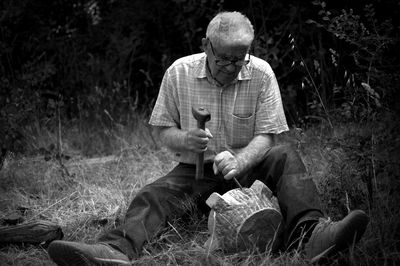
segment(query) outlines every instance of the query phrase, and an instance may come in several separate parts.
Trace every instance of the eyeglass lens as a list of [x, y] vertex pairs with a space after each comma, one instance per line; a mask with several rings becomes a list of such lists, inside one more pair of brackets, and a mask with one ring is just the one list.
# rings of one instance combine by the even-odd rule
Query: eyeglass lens
[[[233, 64], [237, 66], [243, 66], [248, 64], [250, 60], [251, 59], [249, 58], [245, 60], [235, 60], [219, 59], [216, 57], [214, 49], [212, 44], [210, 40], [209, 41], [212, 53], [215, 58], [215, 63], [219, 66], [226, 66], [232, 64]], [[250, 55], [248, 56], [250, 57]]]

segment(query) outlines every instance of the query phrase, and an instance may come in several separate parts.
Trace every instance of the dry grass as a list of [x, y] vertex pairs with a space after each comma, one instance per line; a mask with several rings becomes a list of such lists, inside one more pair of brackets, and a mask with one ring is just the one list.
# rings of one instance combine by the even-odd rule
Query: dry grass
[[[0, 173], [0, 219], [13, 212], [19, 207], [26, 207], [25, 221], [44, 219], [58, 223], [62, 227], [66, 240], [79, 241], [93, 243], [100, 234], [119, 223], [130, 201], [141, 187], [166, 173], [174, 166], [167, 152], [163, 149], [157, 149], [154, 141], [145, 134], [146, 130], [142, 128], [142, 133], [129, 135], [125, 130], [114, 132], [116, 142], [106, 144], [118, 146], [111, 156], [87, 159], [82, 156], [76, 156], [64, 163], [70, 175], [67, 175], [56, 160], [45, 161], [42, 155], [17, 156], [9, 154]], [[391, 134], [387, 132], [386, 124], [373, 125], [375, 131], [371, 133], [371, 124], [348, 124], [337, 125], [333, 131], [319, 125], [304, 132], [295, 129], [281, 137], [280, 141], [289, 142], [298, 148], [310, 173], [316, 182], [328, 215], [340, 219], [349, 209], [362, 208], [371, 215], [371, 223], [363, 239], [347, 253], [339, 255], [328, 264], [333, 265], [394, 265], [400, 262], [399, 245], [399, 210], [398, 205], [399, 167], [392, 164], [398, 156], [393, 159], [392, 138], [384, 139]], [[194, 216], [191, 221], [184, 223], [180, 221], [172, 222], [160, 235], [145, 246], [144, 255], [132, 263], [136, 265], [307, 265], [301, 254], [295, 251], [278, 255], [253, 251], [229, 255], [216, 251], [210, 253], [202, 247], [208, 236], [206, 217]], [[49, 259], [44, 248], [31, 246], [7, 246], [0, 249], [0, 265], [54, 265]], [[37, 147], [48, 144], [43, 136], [51, 136], [50, 132], [42, 132], [33, 137], [31, 147]], [[373, 202], [368, 201], [366, 175], [371, 175], [374, 187]], [[360, 140], [375, 135], [376, 140], [368, 144], [362, 150], [358, 145]], [[64, 140], [66, 144], [74, 142], [78, 136], [72, 130], [65, 133], [69, 137]], [[399, 129], [394, 126], [394, 132], [398, 133]], [[372, 150], [375, 157], [370, 157]], [[351, 157], [358, 153], [358, 158]], [[84, 139], [77, 142], [84, 143]]]

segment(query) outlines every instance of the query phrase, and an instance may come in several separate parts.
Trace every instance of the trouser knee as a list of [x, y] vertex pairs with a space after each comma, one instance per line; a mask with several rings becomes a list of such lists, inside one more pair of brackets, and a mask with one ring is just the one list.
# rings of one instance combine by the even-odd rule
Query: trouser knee
[[305, 167], [297, 151], [292, 147], [288, 145], [278, 145], [269, 149], [266, 153], [264, 157], [258, 165], [251, 170], [245, 178], [244, 184], [250, 187], [256, 178], [262, 181], [270, 187], [270, 189], [274, 191], [278, 183], [283, 175], [302, 174], [306, 172]]
[[282, 171], [282, 174], [296, 174], [306, 172], [305, 166], [298, 152], [290, 145], [278, 145], [271, 148], [267, 154], [266, 158], [267, 164], [271, 165], [272, 164], [277, 164]]

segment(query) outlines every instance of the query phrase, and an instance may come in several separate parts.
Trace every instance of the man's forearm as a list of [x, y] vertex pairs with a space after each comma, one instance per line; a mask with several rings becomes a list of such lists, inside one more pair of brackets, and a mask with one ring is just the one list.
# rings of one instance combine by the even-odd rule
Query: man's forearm
[[160, 139], [164, 145], [173, 150], [178, 151], [182, 151], [187, 149], [186, 144], [187, 132], [182, 130], [175, 127], [163, 127], [159, 128], [156, 128], [157, 131], [160, 138]]
[[250, 143], [244, 148], [238, 152], [235, 156], [238, 161], [239, 165], [239, 175], [243, 174], [256, 165], [261, 162], [264, 157], [265, 153], [274, 145], [274, 136], [271, 134], [262, 134], [254, 137]]

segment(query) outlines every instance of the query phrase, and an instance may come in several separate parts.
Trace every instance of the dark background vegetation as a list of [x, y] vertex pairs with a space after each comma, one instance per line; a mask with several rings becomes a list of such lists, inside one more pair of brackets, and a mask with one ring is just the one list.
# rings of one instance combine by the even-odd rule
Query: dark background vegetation
[[[364, 209], [371, 218], [370, 226], [361, 242], [333, 265], [398, 265], [400, 261], [400, 176], [400, 121], [399, 116], [400, 48], [400, 4], [398, 0], [343, 1], [242, 0], [238, 1], [206, 0], [1, 0], [0, 8], [0, 220], [22, 205], [32, 210], [31, 220], [41, 215], [62, 225], [67, 240], [93, 241], [105, 227], [97, 225], [99, 220], [119, 217], [120, 208], [127, 205], [140, 187], [166, 173], [173, 165], [152, 134], [147, 121], [158, 92], [163, 73], [172, 62], [182, 56], [201, 51], [200, 44], [209, 20], [220, 10], [238, 10], [247, 15], [255, 26], [256, 37], [250, 52], [268, 61], [276, 73], [280, 86], [286, 114], [291, 130], [282, 139], [294, 145], [300, 153], [318, 188], [328, 216], [339, 219], [353, 209]], [[175, 260], [192, 263], [203, 250], [193, 250], [193, 243], [203, 244], [207, 231], [189, 230], [169, 224], [174, 230], [166, 232], [171, 236], [180, 230], [179, 239], [165, 245], [158, 239], [146, 248], [161, 245], [161, 252], [151, 252], [137, 265], [147, 265], [157, 259], [160, 264], [178, 264]], [[294, 254], [275, 258], [262, 254], [225, 256], [216, 254], [221, 265], [307, 265]], [[50, 265], [45, 249], [12, 248], [0, 250], [0, 259], [10, 265]], [[116, 225], [109, 222], [106, 229]]]
[[[254, 24], [257, 35], [251, 53], [268, 61], [275, 71], [281, 87], [287, 118], [291, 126], [300, 127], [323, 121], [332, 125], [332, 117], [343, 119], [363, 120], [383, 109], [396, 111], [400, 76], [399, 44], [400, 6], [396, 0], [349, 1], [321, 1], [259, 0], [234, 1], [212, 0], [134, 0], [40, 0], [5, 0], [0, 3], [0, 127], [2, 152], [9, 150], [21, 152], [27, 149], [26, 136], [32, 133], [26, 126], [44, 127], [56, 130], [54, 121], [59, 108], [62, 123], [79, 125], [80, 134], [97, 125], [108, 126], [112, 125], [135, 126], [138, 122], [137, 114], [142, 114], [142, 121], [149, 114], [156, 98], [163, 73], [174, 60], [187, 54], [201, 52], [200, 43], [210, 19], [220, 10], [238, 10], [247, 15]], [[93, 150], [78, 147], [88, 155], [107, 153], [107, 149]]]

